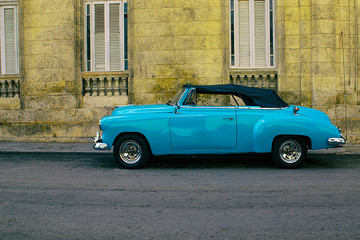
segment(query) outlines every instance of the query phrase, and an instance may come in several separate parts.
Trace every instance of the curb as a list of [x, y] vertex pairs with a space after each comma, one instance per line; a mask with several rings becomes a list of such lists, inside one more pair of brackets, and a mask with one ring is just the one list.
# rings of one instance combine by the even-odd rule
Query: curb
[[79, 153], [88, 154], [102, 154], [107, 152], [111, 154], [111, 151], [101, 151], [93, 149], [93, 144], [91, 143], [38, 143], [16, 142], [0, 142], [0, 153], [10, 153], [14, 154], [19, 153], [37, 153], [48, 154], [57, 153], [70, 154], [74, 153], [81, 154]]

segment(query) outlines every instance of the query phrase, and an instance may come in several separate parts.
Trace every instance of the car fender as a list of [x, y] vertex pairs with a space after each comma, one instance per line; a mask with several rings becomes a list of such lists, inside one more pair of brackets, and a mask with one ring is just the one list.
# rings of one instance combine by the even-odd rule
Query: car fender
[[152, 152], [155, 154], [157, 154], [170, 151], [169, 117], [171, 115], [168, 113], [157, 113], [155, 114], [145, 114], [140, 116], [130, 115], [110, 116], [102, 118], [101, 126], [103, 133], [102, 137], [103, 141], [108, 144], [109, 148], [113, 145], [115, 140], [119, 135], [127, 133], [135, 133], [140, 134], [145, 137], [149, 144]]
[[254, 152], [263, 153], [267, 153], [272, 151], [272, 145], [274, 140], [277, 136], [281, 136], [285, 135], [290, 136], [301, 136], [308, 137], [311, 141], [311, 149], [319, 149], [326, 148], [330, 147], [327, 142], [328, 138], [332, 137], [336, 137], [340, 136], [339, 132], [336, 127], [327, 121], [323, 121], [309, 118], [304, 116], [294, 114], [292, 115], [281, 116], [276, 117], [272, 115], [271, 117], [265, 117], [257, 122], [253, 129], [253, 136], [252, 140], [253, 142]]

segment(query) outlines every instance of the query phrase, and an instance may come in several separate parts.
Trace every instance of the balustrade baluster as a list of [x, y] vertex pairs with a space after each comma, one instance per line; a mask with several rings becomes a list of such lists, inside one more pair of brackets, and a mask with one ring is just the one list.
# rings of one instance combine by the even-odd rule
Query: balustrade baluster
[[128, 77], [124, 77], [125, 92], [126, 95], [128, 95]]
[[121, 96], [122, 94], [126, 94], [126, 90], [125, 87], [126, 87], [124, 83], [124, 79], [122, 76], [120, 79], [121, 90], [120, 92]]
[[12, 80], [9, 85], [9, 94], [13, 99], [15, 95], [15, 82]]
[[104, 84], [103, 85], [104, 95], [107, 96], [108, 88], [108, 79], [106, 78], [104, 78], [103, 81]]
[[257, 83], [258, 81], [258, 87], [260, 88], [264, 88], [263, 76], [261, 75], [259, 75], [258, 78]]
[[9, 96], [9, 85], [8, 81], [5, 81], [5, 97], [8, 98]]
[[111, 95], [114, 96], [114, 78], [111, 78], [110, 82], [111, 90]]

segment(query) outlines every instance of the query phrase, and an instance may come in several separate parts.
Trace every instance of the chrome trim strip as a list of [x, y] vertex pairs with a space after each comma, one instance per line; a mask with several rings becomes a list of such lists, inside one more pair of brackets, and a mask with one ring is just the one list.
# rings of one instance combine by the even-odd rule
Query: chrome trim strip
[[285, 107], [279, 108], [273, 108], [257, 107], [236, 107], [239, 108], [251, 109], [258, 110], [281, 110], [291, 107], [289, 106]]
[[199, 109], [203, 108], [204, 109], [215, 109], [213, 108], [220, 109], [233, 109], [236, 107], [234, 106], [218, 106], [220, 107], [214, 106], [191, 106], [181, 105], [180, 108], [185, 108], [192, 109], [196, 108]]
[[190, 106], [182, 105], [179, 107], [184, 108], [195, 108], [214, 109], [212, 108], [221, 109], [234, 109], [232, 108], [240, 109], [244, 109], [261, 110], [280, 110], [288, 108], [289, 107], [279, 108], [268, 108], [256, 107], [238, 106]]

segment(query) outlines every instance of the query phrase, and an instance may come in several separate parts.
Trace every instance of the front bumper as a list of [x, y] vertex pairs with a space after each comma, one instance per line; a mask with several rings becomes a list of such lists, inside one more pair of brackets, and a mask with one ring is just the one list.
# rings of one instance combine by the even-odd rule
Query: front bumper
[[94, 139], [94, 143], [93, 148], [97, 150], [108, 150], [108, 145], [105, 143], [103, 143], [99, 132], [96, 132], [96, 135]]
[[338, 145], [342, 145], [346, 143], [346, 142], [345, 138], [341, 137], [339, 138], [329, 138], [328, 140], [328, 144], [331, 145], [336, 145], [334, 146]]

